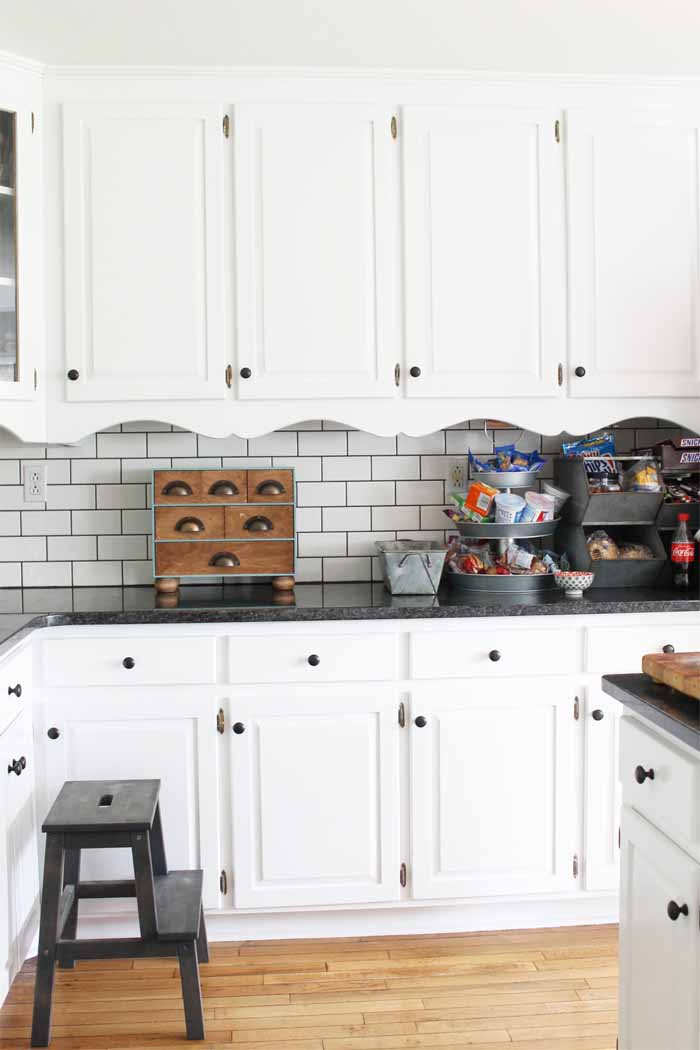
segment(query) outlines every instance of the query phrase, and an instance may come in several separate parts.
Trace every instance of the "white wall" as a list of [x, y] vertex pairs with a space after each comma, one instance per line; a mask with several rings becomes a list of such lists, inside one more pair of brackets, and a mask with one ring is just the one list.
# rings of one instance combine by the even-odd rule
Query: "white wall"
[[1, 47], [8, 51], [52, 63], [324, 66], [515, 71], [539, 73], [700, 74], [700, 5], [694, 0], [385, 0], [197, 0], [67, 0], [0, 0]]

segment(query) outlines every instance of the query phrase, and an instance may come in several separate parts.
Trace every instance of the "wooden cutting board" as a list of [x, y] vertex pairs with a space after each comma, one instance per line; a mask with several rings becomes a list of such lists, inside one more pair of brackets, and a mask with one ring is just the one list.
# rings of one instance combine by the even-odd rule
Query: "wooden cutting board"
[[642, 661], [642, 670], [654, 680], [667, 685], [692, 698], [700, 700], [700, 653], [689, 653], [653, 654], [644, 655]]

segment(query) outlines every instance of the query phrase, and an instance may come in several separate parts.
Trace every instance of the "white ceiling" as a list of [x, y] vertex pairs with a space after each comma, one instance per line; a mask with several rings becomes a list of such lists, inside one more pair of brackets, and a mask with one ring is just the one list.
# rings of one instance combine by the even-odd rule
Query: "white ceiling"
[[554, 73], [667, 74], [681, 75], [700, 74], [700, 3], [696, 0], [0, 0], [0, 49], [53, 64], [115, 64], [293, 66], [460, 69]]

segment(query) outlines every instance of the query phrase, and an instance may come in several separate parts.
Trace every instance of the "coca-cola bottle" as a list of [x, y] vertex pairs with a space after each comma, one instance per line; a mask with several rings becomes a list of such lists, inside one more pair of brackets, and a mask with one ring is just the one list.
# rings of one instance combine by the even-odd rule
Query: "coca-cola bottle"
[[671, 560], [673, 564], [674, 580], [675, 587], [684, 588], [689, 587], [689, 570], [695, 556], [695, 546], [694, 541], [691, 537], [688, 528], [689, 514], [681, 512], [678, 516], [678, 524], [672, 538], [671, 545]]

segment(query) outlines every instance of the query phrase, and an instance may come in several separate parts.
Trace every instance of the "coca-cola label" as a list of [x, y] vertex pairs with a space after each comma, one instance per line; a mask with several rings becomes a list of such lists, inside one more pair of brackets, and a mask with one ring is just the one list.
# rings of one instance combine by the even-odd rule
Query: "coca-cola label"
[[674, 562], [693, 562], [695, 554], [695, 546], [693, 542], [673, 542], [671, 545], [671, 560]]

